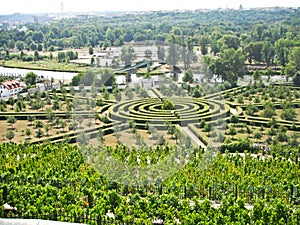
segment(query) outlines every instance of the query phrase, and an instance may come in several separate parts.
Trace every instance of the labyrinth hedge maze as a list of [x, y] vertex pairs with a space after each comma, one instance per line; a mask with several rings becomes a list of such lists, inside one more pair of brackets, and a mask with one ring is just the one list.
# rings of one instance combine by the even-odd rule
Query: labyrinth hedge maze
[[[105, 135], [114, 133], [114, 127], [119, 125], [122, 130], [129, 128], [128, 123], [134, 123], [137, 129], [147, 129], [152, 126], [159, 130], [166, 130], [168, 124], [186, 127], [206, 145], [212, 142], [222, 143], [225, 137], [225, 143], [238, 140], [248, 139], [252, 142], [265, 143], [270, 144], [279, 142], [285, 144], [292, 141], [294, 146], [298, 143], [300, 127], [299, 88], [288, 86], [271, 85], [266, 87], [262, 84], [257, 84], [250, 86], [238, 87], [203, 96], [199, 98], [194, 98], [187, 96], [172, 96], [168, 97], [163, 95], [160, 88], [153, 88], [147, 92], [152, 91], [157, 97], [138, 98], [131, 100], [123, 96], [120, 102], [113, 98], [109, 100], [103, 100], [103, 96], [99, 92], [94, 99], [89, 93], [80, 94], [69, 93], [65, 91], [36, 94], [25, 97], [19, 97], [13, 101], [2, 102], [0, 116], [0, 121], [3, 125], [1, 132], [4, 141], [5, 126], [24, 138], [12, 139], [18, 142], [26, 141], [34, 143], [67, 141], [68, 142], [76, 142], [76, 138], [80, 132], [84, 131], [90, 138], [96, 138], [99, 130], [103, 130]], [[35, 121], [28, 122], [29, 118], [42, 121], [43, 136], [38, 138], [33, 134], [38, 131], [38, 127], [34, 127]], [[170, 100], [174, 105], [174, 109], [166, 110], [161, 109], [165, 100]], [[15, 117], [16, 129], [8, 121], [8, 117]], [[31, 138], [26, 138], [25, 128], [31, 129]], [[76, 108], [75, 104], [79, 105], [74, 114], [71, 109]], [[18, 128], [18, 124], [23, 122], [23, 129]], [[279, 129], [280, 132], [274, 133], [272, 129]], [[54, 131], [48, 133], [47, 126]], [[79, 117], [79, 121], [73, 117]]]
[[152, 123], [158, 126], [165, 126], [166, 121], [184, 126], [191, 123], [199, 123], [201, 119], [208, 121], [212, 121], [215, 117], [216, 118], [229, 115], [229, 107], [222, 106], [222, 104], [215, 100], [208, 101], [204, 99], [174, 98], [170, 100], [175, 104], [175, 110], [162, 110], [163, 100], [156, 98], [141, 99], [143, 100], [123, 102], [117, 104], [110, 108], [109, 115], [111, 119], [120, 121], [125, 122], [130, 120], [134, 120], [138, 124]]

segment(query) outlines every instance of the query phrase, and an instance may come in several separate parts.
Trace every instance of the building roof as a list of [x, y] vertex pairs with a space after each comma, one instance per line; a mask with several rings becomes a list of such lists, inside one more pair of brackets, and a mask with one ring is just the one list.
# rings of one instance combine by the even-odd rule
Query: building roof
[[11, 81], [2, 82], [1, 85], [2, 85], [9, 90], [16, 89], [16, 88], [20, 88], [21, 86], [21, 85], [20, 81], [14, 80], [9, 80]]

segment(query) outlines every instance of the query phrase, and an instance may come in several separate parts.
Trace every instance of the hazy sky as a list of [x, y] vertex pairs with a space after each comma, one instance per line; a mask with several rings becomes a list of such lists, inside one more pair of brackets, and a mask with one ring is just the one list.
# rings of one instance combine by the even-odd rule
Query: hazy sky
[[61, 12], [61, 4], [63, 1], [63, 6], [64, 12], [76, 11], [76, 12], [99, 11], [128, 11], [161, 10], [188, 9], [200, 9], [207, 8], [212, 9], [229, 7], [230, 8], [238, 8], [241, 3], [244, 8], [249, 8], [271, 6], [279, 6], [300, 7], [300, 0], [282, 0], [278, 1], [270, 0], [104, 0], [106, 1], [100, 0], [0, 0], [0, 14], [9, 14], [18, 12], [21, 13], [44, 13]]

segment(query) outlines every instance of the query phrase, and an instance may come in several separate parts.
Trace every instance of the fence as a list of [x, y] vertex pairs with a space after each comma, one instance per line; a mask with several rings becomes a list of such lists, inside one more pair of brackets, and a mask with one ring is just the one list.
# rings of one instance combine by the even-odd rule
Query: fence
[[120, 225], [125, 223], [116, 223], [114, 219], [112, 218], [105, 217], [101, 216], [91, 216], [88, 212], [83, 215], [78, 214], [77, 216], [76, 214], [70, 215], [60, 214], [60, 212], [56, 212], [53, 214], [27, 214], [29, 213], [23, 214], [22, 212], [10, 211], [5, 211], [5, 215], [4, 218], [25, 219], [37, 219], [48, 220], [64, 222], [77, 223], [81, 223], [95, 225], [111, 225], [109, 224]]
[[[236, 199], [240, 197], [245, 199], [247, 203], [251, 203], [256, 199], [269, 199], [283, 196], [286, 202], [292, 202], [295, 204], [299, 204], [300, 196], [300, 192], [296, 186], [291, 185], [286, 189], [284, 193], [279, 193], [274, 187], [272, 188], [268, 186], [253, 186], [241, 187], [237, 184], [233, 184], [228, 186], [223, 184], [205, 185], [197, 186], [193, 184], [182, 186], [164, 186], [161, 184], [136, 187], [119, 187], [112, 184], [106, 187], [108, 189], [116, 189], [121, 195], [126, 195], [130, 193], [138, 193], [143, 197], [147, 196], [150, 192], [157, 195], [170, 194], [175, 194], [180, 199], [197, 197], [198, 198], [205, 198], [210, 200], [221, 201], [224, 195], [232, 195]], [[4, 218], [33, 219], [39, 219], [57, 221], [77, 223], [82, 223], [92, 225], [108, 225], [112, 224], [119, 225], [124, 225], [127, 223], [121, 222], [116, 222], [115, 219], [107, 216], [91, 215], [88, 210], [79, 214], [63, 211], [58, 209], [50, 214], [30, 213], [26, 212], [26, 213], [14, 210], [5, 210]]]
[[87, 185], [91, 186], [95, 189], [102, 189], [104, 185], [104, 190], [116, 190], [119, 194], [124, 195], [138, 193], [143, 197], [147, 196], [150, 193], [155, 195], [170, 194], [177, 195], [180, 199], [197, 197], [198, 198], [205, 198], [211, 200], [222, 200], [224, 195], [232, 195], [237, 199], [238, 197], [243, 198], [248, 202], [252, 202], [256, 199], [272, 199], [280, 197], [283, 201], [293, 203], [300, 203], [300, 185], [290, 185], [274, 184], [270, 186], [268, 185], [241, 185], [238, 183], [221, 183], [199, 184], [197, 185], [192, 183], [184, 185], [165, 185], [160, 183], [137, 186], [133, 186], [119, 185], [113, 182], [111, 184], [103, 184], [100, 180], [96, 180], [93, 184], [85, 180], [76, 182], [67, 180], [63, 181], [59, 181], [54, 179], [38, 179], [26, 177], [22, 178], [14, 176], [0, 176], [0, 183], [5, 184], [15, 183], [19, 185], [22, 185], [30, 183], [34, 185], [44, 185], [49, 184], [60, 189], [63, 187], [67, 186], [76, 188], [77, 185]]

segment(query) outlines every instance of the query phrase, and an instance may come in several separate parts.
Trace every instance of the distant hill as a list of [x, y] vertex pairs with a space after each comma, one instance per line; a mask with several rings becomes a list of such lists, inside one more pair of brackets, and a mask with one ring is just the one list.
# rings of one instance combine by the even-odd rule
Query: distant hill
[[0, 22], [16, 22], [18, 21], [29, 22], [31, 21], [33, 16], [35, 15], [31, 14], [28, 14], [14, 13], [16, 14], [4, 15], [0, 15]]

